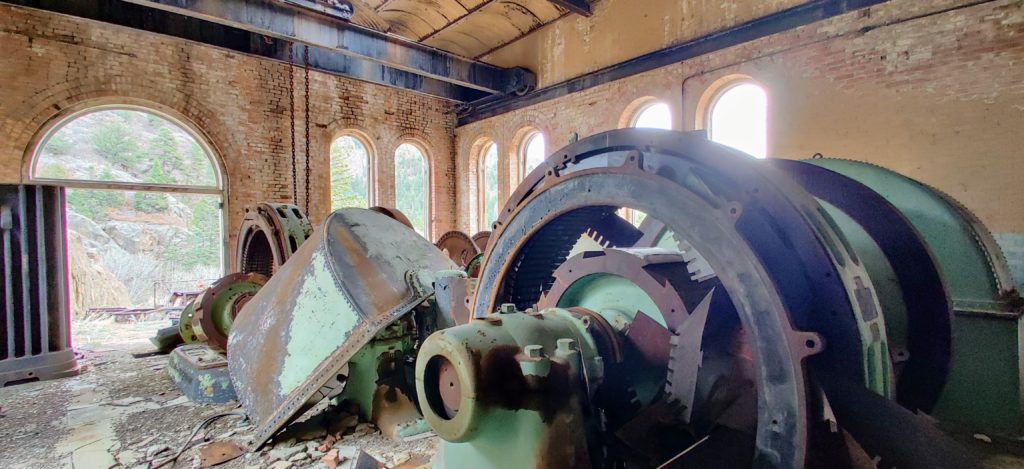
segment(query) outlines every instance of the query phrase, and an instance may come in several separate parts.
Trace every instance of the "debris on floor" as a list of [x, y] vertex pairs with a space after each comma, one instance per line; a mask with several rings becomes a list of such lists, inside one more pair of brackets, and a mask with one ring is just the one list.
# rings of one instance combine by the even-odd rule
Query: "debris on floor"
[[[216, 414], [240, 411], [236, 403], [201, 405], [192, 402], [177, 389], [166, 371], [167, 355], [144, 355], [153, 348], [147, 338], [166, 321], [127, 323], [94, 320], [76, 327], [76, 349], [81, 353], [82, 374], [76, 377], [0, 388], [0, 419], [0, 468], [146, 468], [169, 458], [183, 446], [197, 424]], [[323, 405], [314, 409], [255, 453], [247, 451], [254, 429], [248, 422], [237, 418], [222, 418], [200, 430], [177, 460], [160, 468], [212, 467], [238, 469], [354, 468], [358, 458], [378, 460], [379, 465], [358, 467], [419, 467], [405, 464], [433, 454], [437, 445], [436, 436], [408, 442], [395, 442], [381, 435], [376, 428], [341, 410]]]

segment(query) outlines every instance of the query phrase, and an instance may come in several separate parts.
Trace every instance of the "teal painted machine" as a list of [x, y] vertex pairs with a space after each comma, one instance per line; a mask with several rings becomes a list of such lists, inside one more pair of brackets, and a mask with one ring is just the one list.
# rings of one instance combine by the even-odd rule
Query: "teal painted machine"
[[[441, 251], [398, 223], [367, 210], [347, 209], [336, 212], [245, 307], [231, 329], [229, 364], [243, 404], [258, 427], [257, 446], [318, 400], [333, 398], [357, 402], [365, 419], [391, 413], [418, 418], [444, 440], [432, 465], [437, 468], [656, 467], [857, 467], [858, 460], [903, 468], [976, 467], [978, 461], [936, 427], [935, 419], [983, 432], [1023, 436], [1021, 385], [1021, 303], [997, 246], [982, 224], [962, 206], [934, 189], [875, 165], [832, 159], [760, 161], [691, 133], [625, 128], [596, 135], [555, 152], [515, 190], [494, 225], [474, 289]], [[618, 215], [623, 207], [646, 215], [637, 227]], [[419, 423], [396, 430], [397, 438], [421, 428]], [[469, 310], [475, 319], [464, 324], [456, 310]]]

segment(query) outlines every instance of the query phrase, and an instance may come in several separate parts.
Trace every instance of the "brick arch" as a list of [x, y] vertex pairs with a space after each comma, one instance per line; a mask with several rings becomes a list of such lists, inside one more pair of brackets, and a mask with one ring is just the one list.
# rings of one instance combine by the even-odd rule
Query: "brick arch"
[[[105, 84], [89, 84], [76, 79], [54, 85], [33, 95], [44, 98], [21, 101], [9, 115], [30, 117], [6, 125], [4, 130], [12, 151], [4, 155], [20, 155], [21, 159], [15, 167], [25, 168], [30, 164], [37, 145], [53, 125], [72, 113], [99, 106], [123, 104], [148, 108], [169, 115], [189, 127], [194, 133], [203, 138], [215, 155], [215, 161], [224, 179], [225, 190], [230, 193], [230, 181], [222, 155], [235, 147], [231, 134], [224, 131], [224, 125], [214, 118], [214, 114], [189, 96], [174, 90], [158, 90], [152, 86], [130, 81]], [[26, 177], [23, 170], [20, 177]], [[3, 160], [0, 164], [9, 163]]]
[[311, 160], [312, 174], [317, 175], [313, 185], [319, 185], [328, 189], [317, 193], [322, 195], [316, 199], [325, 198], [324, 202], [317, 201], [318, 205], [323, 204], [329, 212], [331, 208], [330, 199], [330, 147], [336, 139], [346, 135], [355, 137], [365, 146], [368, 154], [369, 190], [369, 199], [370, 205], [377, 205], [381, 197], [381, 178], [379, 161], [384, 153], [381, 149], [381, 137], [377, 132], [349, 119], [339, 119], [327, 125], [323, 132], [323, 152], [326, 156], [321, 163], [320, 159]]
[[440, 186], [437, 182], [443, 179], [442, 174], [445, 168], [440, 167], [446, 163], [444, 156], [436, 146], [432, 144], [426, 134], [417, 130], [407, 129], [396, 134], [390, 143], [386, 159], [390, 163], [388, 171], [391, 183], [388, 187], [392, 188], [391, 195], [391, 205], [395, 205], [396, 201], [395, 191], [397, 187], [397, 182], [394, 178], [394, 157], [397, 150], [402, 144], [412, 144], [420, 149], [427, 161], [428, 174], [427, 179], [428, 196], [427, 217], [427, 233], [431, 241], [440, 236], [439, 230], [446, 228], [438, 221], [438, 200], [448, 194], [442, 194]]
[[514, 172], [511, 181], [510, 195], [521, 180], [525, 178], [527, 174], [525, 168], [525, 150], [524, 146], [528, 138], [533, 135], [539, 133], [545, 138], [545, 152], [547, 157], [551, 152], [550, 137], [550, 131], [536, 121], [530, 121], [524, 120], [517, 123], [513, 128], [516, 129], [509, 141], [510, 145], [509, 155], [514, 161]]
[[120, 81], [101, 83], [76, 78], [55, 84], [39, 91], [10, 108], [6, 116], [24, 116], [23, 120], [9, 117], [0, 127], [0, 132], [8, 136], [6, 143], [0, 146], [0, 165], [19, 169], [16, 176], [12, 174], [0, 182], [13, 183], [27, 182], [37, 146], [52, 128], [68, 116], [92, 107], [108, 105], [128, 105], [151, 109], [171, 117], [188, 128], [212, 154], [212, 161], [221, 178], [224, 221], [222, 227], [225, 235], [224, 254], [227, 259], [234, 251], [238, 233], [233, 228], [240, 224], [244, 206], [234, 188], [232, 176], [224, 157], [243, 148], [216, 114], [193, 97], [172, 89], [160, 89], [138, 79], [122, 77]]
[[[489, 230], [491, 228], [483, 225], [483, 205], [481, 201], [481, 185], [480, 175], [483, 150], [488, 144], [494, 144], [498, 146], [499, 156], [501, 151], [501, 146], [498, 140], [485, 132], [479, 132], [471, 139], [465, 139], [460, 142], [459, 158], [460, 162], [459, 174], [465, 176], [460, 185], [463, 191], [460, 195], [464, 202], [459, 213], [468, 213], [468, 221], [463, 223], [462, 228], [471, 235], [479, 231]], [[500, 191], [500, 167], [499, 169], [499, 195]]]

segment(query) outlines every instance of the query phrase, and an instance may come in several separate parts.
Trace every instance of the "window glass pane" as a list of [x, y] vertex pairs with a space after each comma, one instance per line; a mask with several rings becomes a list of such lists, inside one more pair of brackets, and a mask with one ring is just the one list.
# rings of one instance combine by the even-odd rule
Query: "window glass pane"
[[428, 171], [427, 159], [419, 148], [411, 144], [401, 144], [395, 152], [396, 207], [409, 218], [417, 232], [426, 237], [429, 204]]
[[546, 157], [546, 144], [544, 134], [537, 132], [530, 136], [527, 140], [525, 148], [525, 169], [524, 176], [529, 173], [538, 166], [543, 163]]
[[330, 149], [331, 201], [332, 211], [345, 207], [352, 207], [369, 208], [369, 155], [367, 150], [360, 140], [351, 136], [343, 136], [333, 142]]
[[729, 88], [715, 102], [710, 112], [709, 133], [711, 140], [730, 146], [759, 158], [765, 158], [767, 154], [767, 94], [762, 87], [752, 83], [746, 83]]
[[644, 107], [639, 113], [634, 121], [633, 127], [638, 128], [652, 128], [670, 130], [672, 129], [672, 121], [670, 108], [667, 104], [658, 102]]
[[165, 304], [172, 292], [200, 291], [221, 276], [223, 238], [220, 195], [105, 190], [69, 188], [67, 192], [67, 220], [72, 306], [77, 314], [85, 314], [90, 308], [113, 307], [148, 307]]
[[146, 112], [131, 110], [102, 110], [81, 115], [61, 127], [44, 142], [37, 160], [33, 176], [39, 178], [112, 182], [145, 183], [218, 187], [213, 164], [201, 145], [185, 130], [160, 116]]
[[498, 201], [498, 153], [496, 144], [492, 143], [487, 146], [484, 155], [482, 169], [482, 175], [483, 195], [485, 211], [484, 229], [488, 229], [496, 219], [499, 210]]

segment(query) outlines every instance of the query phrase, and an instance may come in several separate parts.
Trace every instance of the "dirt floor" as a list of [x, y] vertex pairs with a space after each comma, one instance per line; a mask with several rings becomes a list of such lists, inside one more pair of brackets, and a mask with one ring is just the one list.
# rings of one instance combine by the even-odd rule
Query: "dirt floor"
[[[158, 328], [168, 325], [167, 320], [117, 324], [110, 320], [77, 321], [73, 326], [75, 348], [80, 354], [81, 376], [0, 388], [0, 468], [67, 468], [88, 469], [161, 467], [166, 468], [200, 467], [200, 451], [209, 457], [233, 452], [246, 447], [253, 428], [236, 416], [223, 417], [201, 431], [176, 461], [156, 466], [175, 454], [186, 442], [196, 425], [212, 415], [241, 410], [236, 404], [218, 405], [196, 405], [183, 396], [166, 373], [167, 355], [146, 355], [154, 349], [148, 340]], [[349, 467], [361, 450], [388, 466], [417, 467], [434, 453], [437, 438], [431, 436], [408, 442], [397, 443], [385, 438], [369, 424], [358, 424], [352, 419], [322, 419], [324, 425], [277, 437], [278, 442], [255, 453], [246, 453], [217, 467], [228, 468], [266, 468]], [[331, 442], [338, 433], [342, 438]]]

